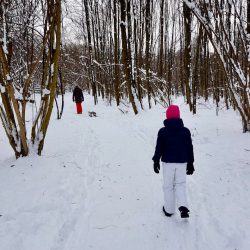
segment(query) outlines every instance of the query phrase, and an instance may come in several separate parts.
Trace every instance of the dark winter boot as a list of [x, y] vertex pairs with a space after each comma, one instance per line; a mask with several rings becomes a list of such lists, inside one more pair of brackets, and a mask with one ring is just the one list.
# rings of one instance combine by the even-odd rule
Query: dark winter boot
[[165, 215], [165, 216], [170, 217], [174, 214], [167, 213], [165, 210], [164, 205], [162, 209]]
[[180, 213], [181, 217], [182, 218], [188, 218], [189, 216], [188, 212], [189, 214], [189, 209], [183, 206], [182, 206], [180, 207], [179, 208]]

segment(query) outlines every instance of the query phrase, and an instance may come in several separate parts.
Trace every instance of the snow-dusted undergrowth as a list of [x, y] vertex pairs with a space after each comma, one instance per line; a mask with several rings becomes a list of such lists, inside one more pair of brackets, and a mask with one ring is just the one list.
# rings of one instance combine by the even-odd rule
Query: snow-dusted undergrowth
[[[154, 174], [151, 160], [154, 150], [157, 133], [165, 116], [165, 110], [159, 105], [148, 111], [143, 111], [135, 117], [131, 112], [125, 115], [115, 107], [108, 106], [101, 102], [95, 107], [91, 98], [87, 96], [83, 106], [83, 115], [76, 115], [74, 105], [71, 101], [71, 95], [67, 95], [65, 111], [62, 120], [56, 120], [54, 115], [50, 125], [42, 157], [32, 156], [15, 160], [1, 126], [0, 131], [0, 250], [85, 250], [90, 249], [111, 250], [180, 250], [248, 250], [250, 245], [250, 218], [249, 214], [250, 200], [249, 190], [250, 186], [250, 134], [241, 134], [241, 119], [232, 111], [221, 110], [217, 118], [212, 104], [198, 104], [198, 115], [192, 116], [182, 99], [178, 99], [184, 124], [191, 130], [195, 153], [195, 175], [187, 177], [189, 202], [191, 212], [190, 219], [187, 223], [180, 220], [178, 212], [173, 218], [165, 218], [161, 211], [163, 200], [161, 175]], [[89, 117], [86, 111], [95, 111], [98, 117]]]

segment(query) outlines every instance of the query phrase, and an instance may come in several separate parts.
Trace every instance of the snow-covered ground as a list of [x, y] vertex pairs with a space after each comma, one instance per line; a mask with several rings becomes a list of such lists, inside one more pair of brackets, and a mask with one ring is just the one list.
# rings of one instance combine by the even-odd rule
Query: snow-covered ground
[[[83, 105], [83, 115], [77, 115], [70, 95], [66, 95], [66, 108], [62, 120], [56, 120], [56, 114], [53, 115], [45, 143], [45, 147], [41, 157], [34, 155], [16, 160], [12, 151], [8, 145], [2, 126], [0, 128], [0, 250], [85, 250], [89, 249], [106, 250], [233, 250], [248, 250], [250, 245], [250, 133], [242, 134], [240, 117], [233, 111], [221, 110], [217, 118], [213, 104], [198, 104], [198, 115], [192, 115], [180, 97], [177, 102], [180, 106], [184, 124], [191, 130], [195, 153], [195, 174], [187, 177], [188, 187], [188, 197], [191, 212], [189, 222], [180, 220], [177, 210], [174, 217], [166, 218], [161, 211], [163, 205], [162, 176], [154, 174], [151, 160], [154, 150], [158, 130], [162, 125], [166, 111], [159, 105], [136, 116], [131, 112], [123, 115], [115, 106], [111, 107], [100, 101], [98, 106], [94, 106], [92, 100], [88, 95]], [[89, 117], [86, 111], [95, 111], [99, 117]]]

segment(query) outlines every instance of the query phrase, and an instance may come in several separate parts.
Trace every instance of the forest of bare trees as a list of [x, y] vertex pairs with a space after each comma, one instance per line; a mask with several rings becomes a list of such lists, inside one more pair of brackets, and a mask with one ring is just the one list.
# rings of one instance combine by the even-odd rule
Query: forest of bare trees
[[[13, 1], [1, 0], [0, 11], [0, 34], [1, 38], [0, 55], [0, 87], [2, 104], [0, 108], [0, 116], [11, 145], [17, 157], [27, 155], [31, 146], [36, 144], [38, 154], [41, 153], [57, 90], [62, 94], [64, 90], [62, 83], [67, 91], [78, 85], [93, 96], [93, 100], [96, 105], [100, 98], [105, 99], [111, 104], [119, 106], [131, 105], [135, 114], [156, 104], [166, 106], [171, 103], [173, 96], [178, 95], [184, 96], [191, 112], [196, 113], [197, 103], [201, 98], [205, 100], [212, 98], [218, 107], [222, 101], [228, 108], [233, 107], [241, 116], [243, 132], [249, 131], [250, 110], [250, 0], [185, 0], [181, 1], [169, 0], [73, 0], [17, 0]], [[32, 125], [26, 125], [25, 118], [27, 104], [36, 106]], [[35, 94], [37, 88], [41, 98], [37, 102]], [[29, 143], [28, 128], [31, 133]]]
[[119, 106], [121, 100], [129, 100], [136, 115], [139, 109], [143, 108], [142, 99], [146, 97], [149, 109], [153, 103], [160, 103], [165, 106], [171, 102], [171, 96], [175, 94], [184, 95], [191, 111], [196, 114], [196, 104], [199, 98], [213, 98], [218, 106], [222, 100], [228, 108], [232, 107], [240, 113], [243, 125], [243, 132], [247, 131], [250, 118], [249, 89], [249, 7], [249, 1], [225, 0], [196, 1], [186, 0], [182, 1], [166, 0], [151, 1], [145, 0], [130, 0], [82, 1], [78, 0], [73, 6], [66, 5], [65, 14], [74, 28], [70, 30], [63, 46], [62, 57], [66, 57], [63, 66], [64, 82], [69, 85], [78, 84], [93, 95], [97, 103], [97, 97], [106, 98], [111, 103], [114, 99]]

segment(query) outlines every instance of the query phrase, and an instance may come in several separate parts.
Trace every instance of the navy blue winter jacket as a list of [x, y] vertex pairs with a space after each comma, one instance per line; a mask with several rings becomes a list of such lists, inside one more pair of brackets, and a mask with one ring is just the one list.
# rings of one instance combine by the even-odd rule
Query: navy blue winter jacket
[[168, 163], [179, 163], [194, 162], [193, 148], [191, 136], [189, 129], [184, 127], [182, 119], [168, 119], [164, 120], [164, 127], [159, 130], [158, 135], [157, 142], [155, 150], [155, 153], [153, 157], [153, 161], [162, 161]]

